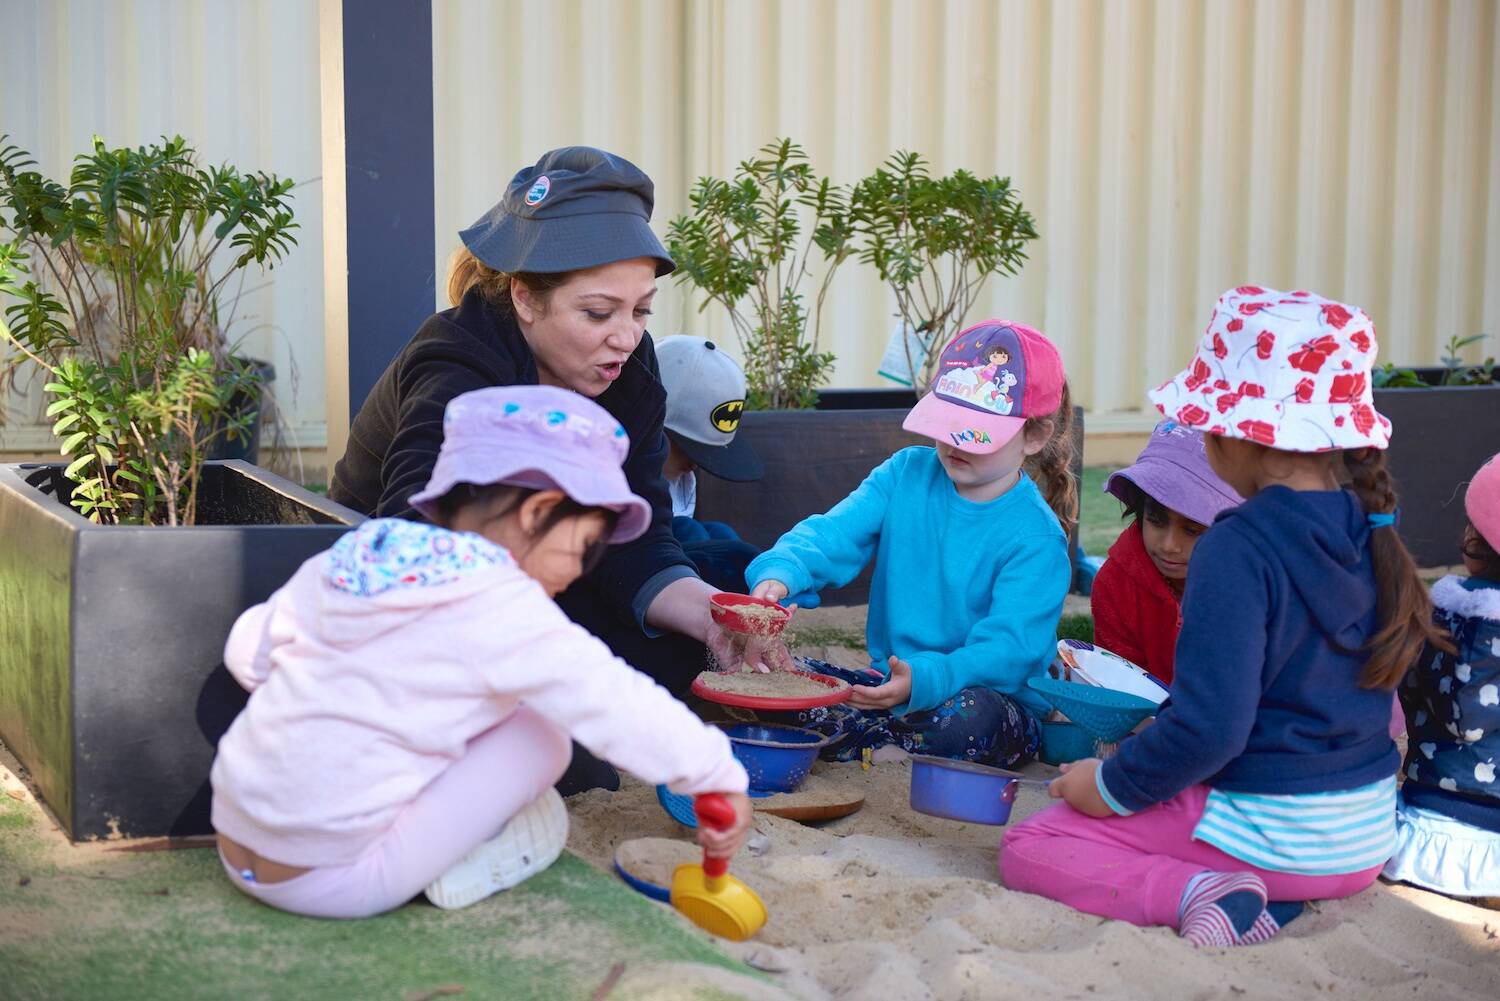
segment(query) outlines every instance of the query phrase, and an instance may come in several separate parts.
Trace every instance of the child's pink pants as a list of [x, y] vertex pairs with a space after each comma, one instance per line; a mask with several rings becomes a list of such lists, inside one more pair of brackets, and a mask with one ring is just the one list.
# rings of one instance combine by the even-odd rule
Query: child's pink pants
[[1353, 895], [1373, 883], [1382, 867], [1337, 876], [1304, 876], [1261, 869], [1192, 838], [1192, 833], [1203, 812], [1210, 787], [1197, 784], [1171, 800], [1127, 817], [1092, 818], [1061, 802], [1033, 816], [1005, 833], [999, 862], [1002, 879], [1007, 887], [1052, 898], [1078, 910], [1139, 925], [1177, 927], [1180, 899], [1189, 880], [1204, 871], [1257, 873], [1265, 882], [1271, 900], [1284, 901], [1336, 898]]
[[500, 832], [505, 823], [560, 778], [571, 757], [571, 740], [566, 733], [523, 704], [502, 723], [469, 742], [466, 754], [430, 783], [400, 813], [390, 828], [355, 860], [345, 865], [317, 868], [282, 882], [265, 884], [247, 881], [225, 861], [223, 865], [232, 880], [242, 891], [278, 909], [313, 917], [358, 918], [379, 914], [406, 903], [471, 850]]

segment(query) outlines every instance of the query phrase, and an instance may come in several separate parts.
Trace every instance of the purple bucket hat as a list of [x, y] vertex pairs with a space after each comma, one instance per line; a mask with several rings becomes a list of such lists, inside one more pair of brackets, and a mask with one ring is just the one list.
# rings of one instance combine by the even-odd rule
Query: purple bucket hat
[[1146, 446], [1134, 464], [1112, 474], [1106, 482], [1104, 490], [1128, 504], [1127, 482], [1131, 483], [1163, 506], [1203, 525], [1211, 525], [1220, 512], [1243, 503], [1242, 498], [1212, 470], [1206, 457], [1204, 437], [1201, 432], [1172, 420], [1164, 420], [1155, 427]]
[[425, 488], [408, 499], [411, 506], [430, 520], [435, 519], [436, 501], [461, 482], [476, 485], [506, 484], [535, 489], [559, 489], [576, 502], [617, 512], [619, 516], [608, 542], [614, 545], [637, 538], [650, 526], [651, 505], [631, 491], [622, 468], [628, 449], [628, 436], [618, 422], [598, 404], [570, 390], [543, 386], [511, 386], [481, 389], [459, 395], [449, 402], [444, 413], [444, 439], [432, 474]]

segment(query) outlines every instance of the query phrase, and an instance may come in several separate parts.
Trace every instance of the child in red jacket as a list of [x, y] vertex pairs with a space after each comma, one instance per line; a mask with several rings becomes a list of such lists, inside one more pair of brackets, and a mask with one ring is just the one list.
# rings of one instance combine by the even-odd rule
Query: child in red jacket
[[1180, 603], [1190, 556], [1197, 540], [1221, 511], [1241, 504], [1241, 497], [1209, 468], [1201, 432], [1167, 419], [1158, 424], [1136, 463], [1109, 476], [1104, 489], [1126, 504], [1124, 516], [1133, 520], [1112, 546], [1094, 582], [1091, 595], [1096, 644], [1135, 663], [1168, 685], [1172, 682], [1175, 646], [1181, 622]]

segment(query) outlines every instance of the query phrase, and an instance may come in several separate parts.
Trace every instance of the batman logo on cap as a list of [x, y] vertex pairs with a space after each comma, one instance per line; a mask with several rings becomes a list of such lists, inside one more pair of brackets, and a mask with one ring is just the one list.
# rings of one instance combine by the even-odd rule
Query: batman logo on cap
[[739, 425], [744, 405], [742, 398], [721, 403], [711, 412], [710, 419], [716, 429], [727, 434], [732, 434], [736, 432]]

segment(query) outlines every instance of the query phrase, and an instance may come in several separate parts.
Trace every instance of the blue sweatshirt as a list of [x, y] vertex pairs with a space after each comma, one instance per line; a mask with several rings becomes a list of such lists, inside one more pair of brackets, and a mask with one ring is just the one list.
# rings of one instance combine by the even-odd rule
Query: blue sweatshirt
[[1388, 690], [1359, 688], [1358, 680], [1367, 658], [1360, 650], [1377, 630], [1376, 596], [1366, 517], [1356, 497], [1348, 491], [1304, 492], [1277, 486], [1261, 491], [1244, 504], [1221, 514], [1191, 554], [1170, 700], [1151, 727], [1122, 744], [1117, 755], [1104, 763], [1099, 779], [1110, 795], [1130, 812], [1167, 800], [1200, 781], [1227, 791], [1288, 794], [1350, 790], [1395, 774], [1400, 759], [1389, 733], [1393, 697]]
[[745, 576], [750, 587], [774, 578], [794, 593], [847, 584], [874, 558], [866, 643], [875, 668], [888, 675], [888, 654], [910, 662], [913, 679], [909, 702], [892, 710], [898, 714], [935, 707], [967, 687], [986, 687], [1014, 697], [1039, 717], [1049, 706], [1025, 685], [1029, 678], [1042, 675], [1056, 652], [1056, 629], [1071, 575], [1065, 535], [1028, 475], [998, 499], [980, 504], [960, 497], [931, 447], [917, 446], [901, 450], [872, 472], [860, 487], [826, 513], [803, 520], [748, 566]]

